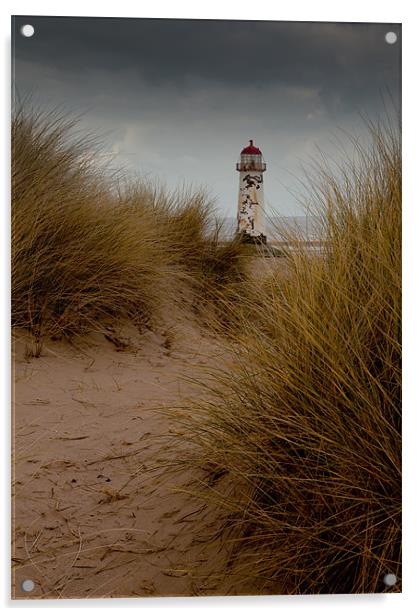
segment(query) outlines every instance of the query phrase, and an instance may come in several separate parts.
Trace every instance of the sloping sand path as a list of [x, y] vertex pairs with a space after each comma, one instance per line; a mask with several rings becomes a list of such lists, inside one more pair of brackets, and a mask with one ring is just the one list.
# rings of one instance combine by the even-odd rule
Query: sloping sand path
[[[175, 406], [186, 396], [193, 395], [194, 386], [184, 378], [202, 376], [202, 369], [210, 362], [219, 362], [223, 349], [194, 325], [173, 324], [170, 329], [140, 334], [132, 328], [112, 341], [113, 335], [94, 334], [76, 344], [48, 341], [39, 358], [27, 357], [28, 342], [23, 333], [16, 333], [14, 348], [15, 405], [14, 422], [14, 464], [13, 471], [15, 542], [13, 550], [15, 597], [48, 598], [217, 594], [229, 591], [218, 575], [227, 556], [226, 548], [219, 541], [201, 542], [202, 537], [217, 530], [217, 514], [187, 494], [176, 491], [177, 481], [165, 469], [166, 464], [185, 454], [180, 445], [170, 444], [170, 435], [177, 427], [155, 409], [160, 406]], [[36, 588], [29, 594], [22, 591], [21, 584], [24, 579], [33, 579]], [[188, 482], [186, 474], [180, 481]]]

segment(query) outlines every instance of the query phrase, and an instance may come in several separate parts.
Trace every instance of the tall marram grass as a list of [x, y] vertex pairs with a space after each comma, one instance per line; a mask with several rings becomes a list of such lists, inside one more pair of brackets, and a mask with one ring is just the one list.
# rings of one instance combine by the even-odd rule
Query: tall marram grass
[[206, 472], [202, 497], [216, 500], [225, 515], [225, 530], [233, 544], [230, 573], [236, 579], [255, 583], [260, 592], [296, 593], [359, 593], [401, 590], [400, 583], [388, 589], [382, 579], [387, 572], [401, 577], [401, 373], [401, 157], [398, 130], [371, 127], [371, 145], [358, 150], [356, 163], [344, 164], [339, 175], [317, 168], [312, 193], [321, 207], [326, 244], [322, 257], [300, 251], [281, 261], [287, 267], [276, 270], [240, 303], [241, 334], [235, 326], [231, 334], [237, 348], [227, 368], [214, 370], [207, 396], [191, 412], [185, 409], [184, 428], [194, 444], [194, 453], [187, 463]]
[[[241, 247], [233, 241], [222, 244], [211, 226], [214, 215], [213, 205], [203, 192], [182, 190], [170, 192], [144, 181], [123, 181], [121, 174], [106, 173], [97, 162], [98, 156], [93, 141], [79, 136], [81, 131], [73, 121], [57, 113], [38, 113], [22, 108], [14, 114], [12, 126], [12, 317], [14, 325], [28, 328], [38, 341], [44, 336], [80, 333], [96, 327], [101, 323], [125, 317], [143, 325], [151, 319], [165, 300], [176, 301], [176, 290], [182, 282], [193, 286], [197, 294], [202, 293], [197, 287], [206, 285], [215, 289], [224, 278], [240, 278], [239, 256]], [[221, 256], [229, 249], [232, 257], [227, 264]]]

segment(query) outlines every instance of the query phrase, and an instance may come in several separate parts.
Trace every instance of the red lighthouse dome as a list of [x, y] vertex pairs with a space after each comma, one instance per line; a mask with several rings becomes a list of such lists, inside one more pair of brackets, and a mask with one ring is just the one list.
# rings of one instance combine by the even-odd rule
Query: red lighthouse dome
[[266, 171], [266, 165], [263, 159], [261, 150], [254, 145], [253, 140], [249, 140], [249, 145], [242, 149], [239, 161], [236, 165], [236, 169], [241, 172], [255, 171], [262, 172]]
[[260, 155], [262, 154], [259, 148], [258, 148], [253, 144], [253, 140], [249, 140], [249, 145], [244, 148], [241, 152], [241, 154], [254, 155]]

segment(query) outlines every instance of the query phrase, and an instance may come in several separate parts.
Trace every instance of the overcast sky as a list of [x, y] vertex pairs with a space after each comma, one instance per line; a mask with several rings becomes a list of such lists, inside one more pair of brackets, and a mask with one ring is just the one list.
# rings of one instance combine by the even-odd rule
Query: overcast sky
[[[261, 149], [267, 164], [264, 187], [267, 206], [280, 215], [297, 215], [303, 213], [292, 193], [300, 191], [301, 165], [317, 154], [317, 147], [337, 160], [341, 154], [338, 140], [345, 142], [344, 130], [353, 135], [365, 133], [359, 113], [374, 119], [384, 112], [383, 97], [399, 105], [401, 45], [399, 24], [354, 24], [98, 18], [17, 17], [14, 22], [14, 81], [20, 96], [29, 95], [42, 106], [59, 106], [83, 117], [83, 126], [104, 138], [106, 152], [130, 173], [161, 179], [171, 188], [183, 183], [207, 187], [226, 216], [235, 216], [238, 186], [235, 164], [241, 150], [251, 138]], [[32, 38], [21, 37], [20, 27], [27, 22], [36, 28]], [[399, 35], [394, 45], [386, 44], [385, 35], [389, 30]]]

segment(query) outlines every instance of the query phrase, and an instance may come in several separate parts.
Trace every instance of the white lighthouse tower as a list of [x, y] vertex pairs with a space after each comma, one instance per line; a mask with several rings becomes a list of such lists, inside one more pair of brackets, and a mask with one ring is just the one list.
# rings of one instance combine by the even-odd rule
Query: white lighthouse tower
[[249, 145], [244, 148], [241, 152], [239, 161], [236, 165], [236, 169], [240, 172], [238, 204], [237, 225], [237, 233], [241, 237], [242, 241], [252, 243], [266, 243], [265, 221], [264, 214], [263, 179], [263, 174], [266, 169], [266, 165], [263, 159], [261, 150], [253, 145], [253, 140], [250, 140]]

